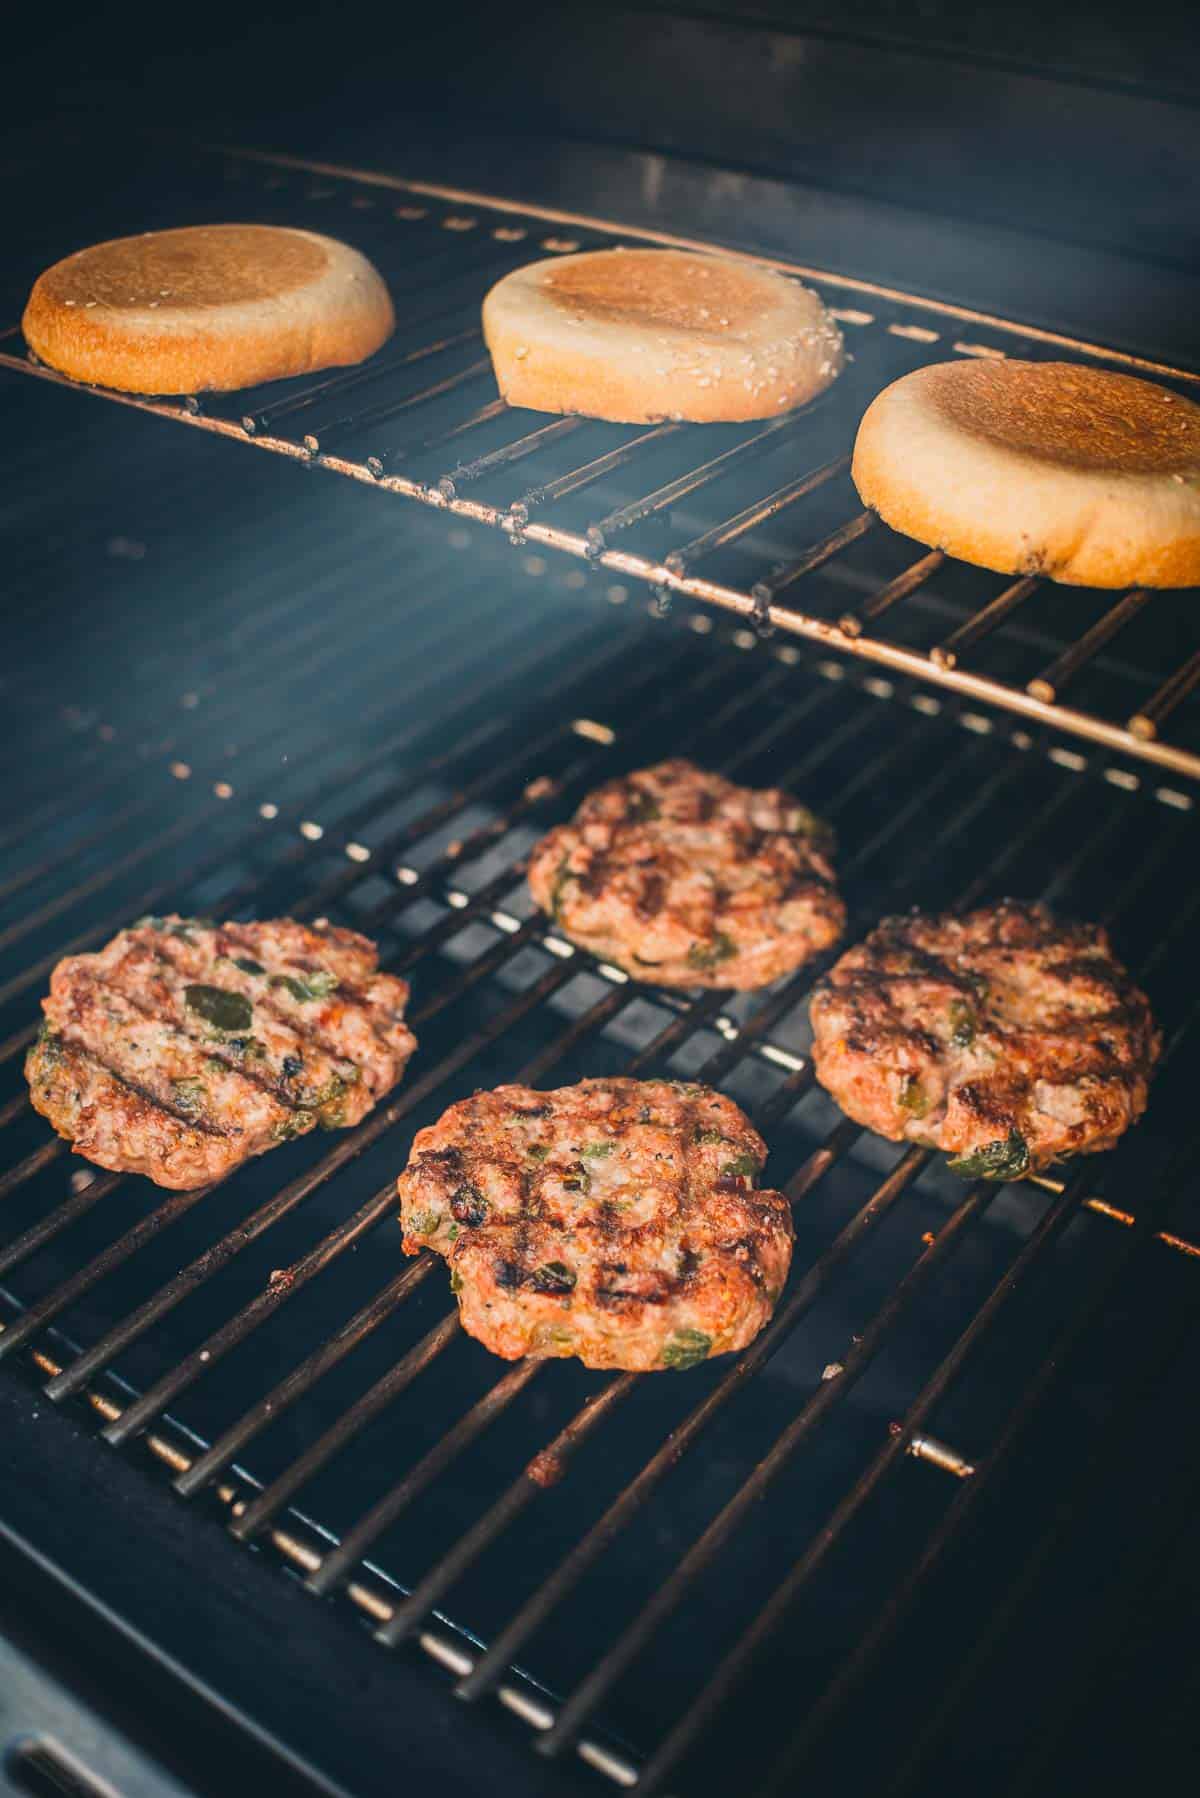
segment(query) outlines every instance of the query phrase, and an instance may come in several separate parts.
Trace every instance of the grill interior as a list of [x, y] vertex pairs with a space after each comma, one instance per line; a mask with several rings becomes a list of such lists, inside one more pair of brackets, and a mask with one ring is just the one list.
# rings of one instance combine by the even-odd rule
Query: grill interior
[[[637, 582], [415, 510], [398, 521], [354, 482], [306, 488], [296, 467], [259, 460], [252, 483], [202, 434], [158, 445], [144, 420], [10, 381], [22, 452], [6, 499], [22, 529], [5, 696], [10, 707], [0, 885], [1, 1358], [186, 1502], [406, 1653], [431, 1659], [473, 1700], [479, 1728], [520, 1730], [585, 1790], [788, 1790], [799, 1771], [852, 1788], [886, 1773], [898, 1792], [968, 1775], [983, 1792], [1028, 1789], [1069, 1750], [1073, 1778], [1112, 1747], [1092, 1723], [1081, 1751], [1071, 1722], [1147, 1676], [1119, 1660], [1150, 1592], [1169, 1586], [1188, 1509], [1166, 1502], [1197, 1370], [1195, 1283], [1200, 1253], [1191, 1100], [1196, 974], [1192, 796], [1154, 774], [978, 713], [966, 696], [725, 619], [683, 594], [664, 612]], [[753, 784], [788, 784], [836, 825], [852, 937], [888, 910], [1030, 895], [1104, 922], [1154, 1001], [1169, 1047], [1147, 1117], [1116, 1153], [1000, 1190], [957, 1182], [924, 1150], [898, 1151], [843, 1120], [812, 1081], [805, 1000], [819, 966], [762, 995], [687, 997], [645, 991], [557, 938], [532, 911], [520, 870], [530, 843], [598, 781], [671, 752]], [[591, 1375], [572, 1363], [502, 1365], [460, 1333], [441, 1266], [400, 1257], [393, 1184], [415, 1131], [476, 1086], [636, 1072], [712, 1080], [744, 1105], [771, 1143], [770, 1178], [795, 1201], [794, 1274], [770, 1327], [745, 1354], [671, 1379]], [[290, 1143], [207, 1195], [168, 1195], [75, 1162], [29, 1109], [19, 1071], [50, 966], [147, 910], [330, 918], [376, 936], [386, 966], [411, 978], [419, 1053], [392, 1103], [351, 1133]]]
[[[1200, 374], [795, 264], [776, 263], [811, 280], [841, 320], [852, 362], [827, 395], [790, 417], [755, 426], [630, 428], [515, 411], [498, 398], [477, 322], [480, 299], [497, 278], [534, 255], [600, 248], [630, 240], [689, 241], [291, 160], [210, 154], [180, 165], [172, 182], [126, 183], [101, 203], [112, 215], [88, 221], [93, 237], [229, 217], [306, 224], [351, 240], [376, 261], [393, 292], [401, 322], [395, 337], [367, 367], [238, 394], [147, 401], [104, 395], [287, 456], [499, 529], [513, 542], [566, 553], [622, 579], [645, 582], [665, 606], [680, 597], [722, 607], [761, 628], [776, 628], [1174, 771], [1200, 775], [1197, 708], [1183, 706], [1200, 679], [1190, 600], [1184, 593], [1085, 593], [1030, 576], [1012, 580], [963, 566], [894, 534], [861, 508], [847, 473], [855, 426], [871, 397], [890, 381], [921, 364], [958, 355], [1085, 359], [1165, 380], [1194, 396]], [[26, 359], [15, 322], [0, 332], [0, 364], [62, 382]], [[14, 271], [6, 309], [14, 322], [39, 263]], [[43, 261], [73, 246], [41, 246]]]

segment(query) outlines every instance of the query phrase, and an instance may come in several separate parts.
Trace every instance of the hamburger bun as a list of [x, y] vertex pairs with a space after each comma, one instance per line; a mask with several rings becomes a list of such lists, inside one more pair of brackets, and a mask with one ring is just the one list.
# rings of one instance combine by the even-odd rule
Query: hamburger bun
[[485, 296], [482, 325], [501, 393], [511, 406], [635, 424], [661, 421], [732, 422], [774, 417], [808, 401], [830, 384], [843, 366], [840, 331], [817, 296], [795, 281], [752, 263], [674, 250], [621, 248], [542, 260], [507, 275]]
[[22, 321], [26, 341], [41, 361], [76, 380], [135, 393], [189, 393], [205, 390], [231, 390], [366, 359], [390, 337], [395, 321], [389, 294], [374, 266], [350, 246], [306, 230], [252, 225], [219, 225], [182, 228], [113, 240], [76, 252], [44, 272], [34, 284]]
[[923, 367], [887, 387], [868, 408], [857, 433], [851, 473], [861, 498], [892, 528], [965, 561], [1006, 574], [1040, 574], [1065, 584], [1105, 588], [1176, 588], [1200, 583], [1200, 406], [1156, 384], [1088, 366], [1045, 362], [966, 360]]

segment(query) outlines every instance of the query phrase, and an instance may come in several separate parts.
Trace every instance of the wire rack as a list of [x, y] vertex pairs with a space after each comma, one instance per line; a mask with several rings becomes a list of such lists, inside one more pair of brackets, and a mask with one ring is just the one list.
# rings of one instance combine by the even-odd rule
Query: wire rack
[[[956, 356], [1076, 357], [1170, 381], [1194, 395], [1200, 374], [777, 258], [770, 265], [812, 281], [841, 321], [853, 361], [828, 395], [798, 413], [754, 427], [619, 427], [511, 410], [497, 395], [477, 322], [481, 296], [505, 271], [532, 257], [637, 240], [708, 248], [695, 240], [343, 168], [242, 152], [202, 158], [170, 188], [170, 214], [126, 199], [111, 228], [240, 216], [321, 226], [355, 242], [377, 261], [396, 299], [400, 325], [394, 340], [364, 368], [233, 396], [146, 400], [107, 393], [103, 397], [307, 463], [501, 531], [513, 542], [565, 553], [616, 577], [645, 583], [665, 604], [678, 597], [726, 609], [762, 629], [776, 629], [1180, 774], [1200, 775], [1200, 722], [1186, 702], [1200, 682], [1192, 596], [1137, 590], [1115, 595], [1057, 587], [1043, 579], [990, 577], [894, 535], [859, 504], [847, 473], [855, 426], [881, 386], [925, 362]], [[23, 355], [14, 324], [0, 365], [70, 386]]]
[[[6, 764], [39, 771], [5, 819], [0, 897], [0, 1070], [5, 1080], [0, 1360], [97, 1421], [106, 1442], [168, 1475], [174, 1492], [365, 1620], [384, 1647], [416, 1646], [476, 1705], [493, 1698], [527, 1725], [540, 1751], [638, 1792], [726, 1790], [757, 1742], [764, 1790], [785, 1790], [841, 1728], [963, 1542], [974, 1540], [1039, 1430], [1061, 1430], [1058, 1405], [1081, 1356], [1094, 1390], [1096, 1332], [1130, 1291], [1141, 1297], [1137, 1333], [1051, 1482], [1057, 1505], [1018, 1536], [1011, 1587], [903, 1746], [910, 1790], [977, 1696], [1023, 1595], [1088, 1514], [1100, 1467], [1125, 1458], [1142, 1397], [1191, 1340], [1200, 1243], [1186, 1188], [1195, 1148], [1188, 1063], [1195, 1050], [1195, 890], [1177, 879], [1195, 845], [1191, 811], [1091, 759], [1025, 753], [962, 706], [850, 663], [807, 665], [799, 650], [683, 605], [663, 619], [618, 582], [579, 587], [575, 569], [526, 552], [492, 562], [445, 520], [409, 533], [402, 628], [372, 579], [391, 537], [356, 506], [357, 538], [291, 506], [271, 520], [266, 494], [225, 522], [229, 558], [266, 531], [289, 547], [193, 625], [183, 601], [167, 661], [200, 669], [182, 692], [144, 631], [108, 712], [49, 703], [34, 674], [19, 686], [31, 715]], [[1007, 1189], [953, 1181], [926, 1150], [885, 1146], [837, 1115], [814, 1084], [804, 1003], [820, 964], [759, 995], [668, 995], [644, 988], [560, 939], [528, 901], [521, 875], [529, 844], [599, 780], [667, 752], [795, 788], [836, 823], [853, 932], [900, 904], [963, 905], [1012, 889], [1105, 919], [1159, 1006], [1169, 1046], [1148, 1119], [1118, 1153]], [[772, 1145], [771, 1178], [793, 1201], [798, 1240], [792, 1278], [770, 1326], [743, 1354], [680, 1377], [591, 1376], [571, 1363], [498, 1363], [463, 1336], [436, 1257], [400, 1258], [393, 1183], [416, 1129], [467, 1090], [505, 1078], [549, 1085], [600, 1072], [671, 1074], [718, 1083], [745, 1105]], [[132, 915], [164, 909], [334, 918], [375, 935], [387, 966], [412, 980], [419, 1057], [390, 1103], [328, 1145], [290, 1144], [206, 1193], [169, 1194], [76, 1163], [30, 1111], [18, 1074], [48, 972], [61, 953], [96, 946]], [[819, 1609], [825, 1580], [843, 1579], [850, 1544], [857, 1603]], [[180, 503], [202, 499], [182, 469]], [[804, 1617], [818, 1605], [820, 1652]]]

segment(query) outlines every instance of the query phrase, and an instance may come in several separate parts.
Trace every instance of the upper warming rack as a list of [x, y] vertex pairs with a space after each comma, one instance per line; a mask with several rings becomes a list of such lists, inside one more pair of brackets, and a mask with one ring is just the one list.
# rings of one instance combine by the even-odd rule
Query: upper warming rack
[[[855, 427], [868, 401], [883, 385], [922, 363], [957, 356], [1078, 357], [1196, 389], [1200, 374], [781, 259], [760, 259], [815, 284], [841, 323], [852, 360], [831, 391], [797, 413], [754, 425], [625, 427], [518, 412], [498, 398], [479, 328], [479, 301], [501, 274], [531, 257], [637, 240], [706, 249], [694, 240], [404, 180], [256, 153], [200, 155], [188, 179], [171, 190], [171, 224], [229, 215], [314, 225], [357, 243], [382, 268], [401, 323], [392, 342], [366, 366], [240, 393], [169, 400], [103, 395], [434, 506], [651, 587], [663, 605], [682, 595], [1019, 715], [1029, 722], [1186, 775], [1200, 775], [1200, 723], [1181, 706], [1200, 681], [1200, 648], [1191, 648], [1190, 594], [1082, 592], [1030, 576], [1010, 580], [954, 563], [937, 549], [920, 554], [861, 507], [847, 473]], [[60, 383], [64, 378], [26, 358], [14, 326], [0, 364]]]

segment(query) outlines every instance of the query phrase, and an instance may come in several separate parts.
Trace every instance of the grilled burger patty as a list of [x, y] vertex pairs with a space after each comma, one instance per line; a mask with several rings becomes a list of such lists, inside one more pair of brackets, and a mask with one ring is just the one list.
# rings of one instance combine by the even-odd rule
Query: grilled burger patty
[[791, 1212], [782, 1194], [753, 1187], [766, 1156], [765, 1144], [735, 1104], [707, 1087], [678, 1081], [592, 1080], [548, 1093], [510, 1085], [461, 1101], [416, 1137], [408, 1166], [398, 1181], [406, 1253], [432, 1248], [449, 1259], [463, 1327], [502, 1358], [578, 1356], [588, 1367], [644, 1371], [684, 1367], [749, 1344], [769, 1318], [789, 1271], [792, 1241]]
[[66, 958], [53, 971], [42, 1030], [25, 1063], [33, 1105], [79, 1153], [109, 1170], [143, 1173], [159, 1185], [187, 1190], [220, 1178], [244, 1161], [316, 1126], [334, 1128], [357, 1123], [398, 1080], [416, 1044], [402, 1017], [409, 992], [406, 982], [377, 972], [377, 950], [366, 938], [345, 929], [310, 927], [287, 919], [240, 925], [170, 916], [140, 920], [97, 953]]
[[960, 917], [911, 915], [884, 920], [866, 940], [843, 956], [816, 989], [811, 1005], [816, 1075], [850, 1117], [892, 1140], [907, 1139], [949, 1152], [951, 1169], [963, 1176], [1008, 1179], [1044, 1167], [1063, 1155], [1108, 1150], [1145, 1109], [1149, 1080], [1162, 1044], [1146, 999], [1111, 952], [1106, 932], [1098, 926], [1057, 921], [1043, 905], [1006, 901]]
[[528, 869], [533, 897], [572, 940], [645, 981], [664, 986], [750, 988], [764, 986], [838, 941], [846, 914], [834, 884], [831, 831], [804, 806], [780, 789], [750, 791], [678, 758], [609, 782], [585, 798], [571, 823], [552, 830], [534, 849]]

